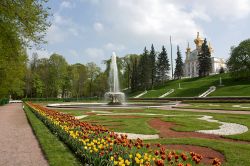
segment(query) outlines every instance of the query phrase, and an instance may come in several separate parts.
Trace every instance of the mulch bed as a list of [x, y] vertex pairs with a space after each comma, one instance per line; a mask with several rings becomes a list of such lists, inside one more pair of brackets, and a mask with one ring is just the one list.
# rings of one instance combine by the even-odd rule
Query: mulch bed
[[194, 152], [199, 154], [202, 155], [203, 159], [202, 157], [201, 163], [205, 164], [210, 165], [212, 164], [213, 160], [215, 157], [219, 159], [221, 162], [221, 163], [225, 162], [225, 158], [224, 155], [219, 152], [214, 150], [210, 148], [198, 146], [190, 145], [165, 145], [166, 148], [170, 150], [182, 150], [188, 152]]

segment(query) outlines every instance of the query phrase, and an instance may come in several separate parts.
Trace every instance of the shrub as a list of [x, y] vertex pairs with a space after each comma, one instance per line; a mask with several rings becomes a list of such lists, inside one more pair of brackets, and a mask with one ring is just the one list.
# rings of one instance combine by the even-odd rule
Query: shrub
[[9, 103], [9, 99], [7, 98], [3, 98], [1, 99], [0, 100], [0, 105], [4, 105]]

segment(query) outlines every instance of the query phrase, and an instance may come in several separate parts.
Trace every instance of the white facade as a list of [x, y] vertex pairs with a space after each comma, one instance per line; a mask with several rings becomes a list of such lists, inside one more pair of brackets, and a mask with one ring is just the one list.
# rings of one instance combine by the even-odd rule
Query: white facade
[[[198, 70], [199, 72], [198, 63], [198, 56], [199, 52], [201, 49], [201, 45], [202, 45], [204, 41], [201, 37], [200, 39], [199, 33], [197, 33], [197, 37], [194, 41], [196, 45], [196, 49], [195, 49], [191, 51], [191, 48], [189, 48], [189, 45], [186, 52], [186, 58], [184, 64], [184, 77], [197, 77], [199, 76]], [[225, 61], [223, 58], [211, 57], [211, 61], [212, 65], [211, 72], [210, 74], [217, 74], [222, 67], [225, 69], [226, 67]], [[212, 56], [213, 50], [210, 44], [209, 45], [209, 49]]]

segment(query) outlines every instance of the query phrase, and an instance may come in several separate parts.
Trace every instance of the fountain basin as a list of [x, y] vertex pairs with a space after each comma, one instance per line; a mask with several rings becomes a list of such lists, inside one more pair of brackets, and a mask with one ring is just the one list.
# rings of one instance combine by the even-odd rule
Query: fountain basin
[[74, 108], [91, 109], [110, 109], [115, 108], [113, 109], [119, 108], [123, 109], [130, 108], [157, 108], [166, 107], [171, 105], [172, 106], [176, 105], [176, 102], [160, 103], [124, 103], [120, 105], [110, 105], [106, 103], [72, 103], [74, 102], [70, 103], [66, 102], [68, 103], [58, 103], [48, 104], [47, 107], [60, 108]]

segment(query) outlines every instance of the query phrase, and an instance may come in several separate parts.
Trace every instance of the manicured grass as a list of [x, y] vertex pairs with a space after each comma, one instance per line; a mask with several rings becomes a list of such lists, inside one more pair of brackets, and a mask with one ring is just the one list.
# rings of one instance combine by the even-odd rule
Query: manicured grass
[[121, 116], [117, 117], [119, 118], [115, 118], [115, 116], [109, 117], [111, 116], [89, 116], [81, 120], [86, 121], [87, 121], [91, 123], [102, 125], [108, 127], [108, 128], [117, 132], [124, 132], [142, 134], [156, 134], [157, 132], [156, 130], [152, 128], [148, 125], [147, 121], [151, 119], [152, 118], [148, 118], [141, 116], [141, 118], [125, 118], [127, 117], [121, 118]]
[[59, 140], [57, 136], [50, 132], [50, 130], [34, 115], [28, 107], [25, 107], [24, 109], [28, 119], [36, 136], [45, 155], [48, 161], [50, 166], [80, 166], [81, 164], [68, 147]]
[[[181, 111], [152, 109], [140, 109], [136, 110], [132, 110], [133, 113], [148, 113], [159, 114], [159, 115], [150, 116], [144, 115], [138, 115], [142, 118], [125, 118], [127, 117], [122, 118], [118, 118], [107, 116], [99, 116], [91, 115], [81, 120], [86, 121], [92, 122], [103, 125], [115, 131], [124, 132], [136, 133], [145, 134], [154, 134], [158, 132], [150, 127], [147, 123], [150, 119], [155, 118], [155, 117], [160, 118], [165, 121], [172, 122], [176, 124], [172, 129], [176, 131], [192, 131], [201, 130], [218, 129], [219, 125], [218, 123], [213, 123], [197, 119], [199, 117], [203, 115], [209, 115], [214, 117], [214, 119], [225, 122], [236, 123], [241, 124], [246, 126], [250, 129], [250, 115], [238, 115], [226, 114], [206, 113], [202, 113]], [[244, 133], [239, 135], [227, 136], [223, 136], [225, 137], [239, 140], [250, 141], [250, 130]], [[130, 110], [113, 109], [112, 112], [122, 113], [129, 113]], [[87, 110], [77, 110], [77, 115], [83, 115]], [[161, 114], [168, 115], [178, 115], [181, 117], [163, 117]], [[73, 114], [75, 110], [67, 110], [68, 113]]]
[[[216, 86], [217, 90], [209, 95], [210, 96], [250, 96], [250, 81], [248, 80], [235, 80], [231, 78], [229, 74], [217, 74], [219, 75], [215, 75], [202, 78], [190, 78], [178, 80], [173, 80], [166, 82], [166, 84], [160, 87], [157, 87], [153, 90], [147, 91], [149, 92], [141, 97], [143, 97], [147, 98], [148, 97], [158, 97], [165, 93], [171, 89], [172, 89], [176, 90], [168, 96], [166, 97], [191, 97], [198, 96], [207, 90], [212, 86]], [[220, 82], [219, 84], [220, 76], [222, 79], [222, 84], [225, 86], [219, 86]], [[181, 89], [179, 89], [179, 82], [181, 86]]]
[[[196, 108], [203, 109], [209, 109], [222, 110], [226, 110], [243, 111], [250, 111], [250, 104], [240, 103], [190, 103], [189, 102], [190, 106], [179, 107], [182, 108], [191, 108], [198, 109]], [[241, 107], [238, 107], [239, 105]], [[236, 105], [237, 107], [235, 107]]]
[[196, 119], [199, 117], [195, 116], [189, 116], [185, 117], [181, 116], [182, 117], [166, 117], [161, 119], [168, 122], [173, 122], [175, 125], [172, 129], [176, 131], [192, 131], [203, 130], [207, 130], [218, 129], [220, 125], [221, 124], [215, 123], [213, 123], [202, 120]]
[[220, 152], [225, 155], [226, 161], [223, 165], [224, 166], [249, 166], [250, 164], [250, 159], [249, 161], [250, 153], [250, 144], [240, 144], [236, 143], [226, 142], [215, 140], [204, 139], [192, 138], [176, 138], [172, 139], [165, 139], [149, 140], [145, 142], [168, 144], [182, 144], [195, 145], [207, 147], [211, 148]]

